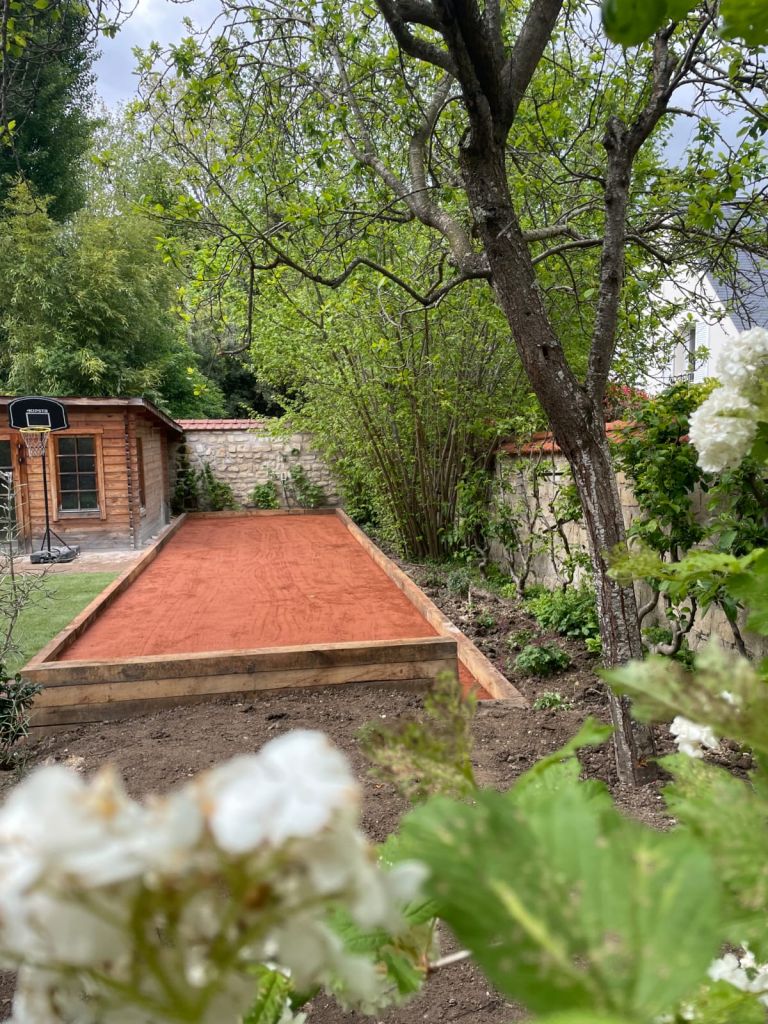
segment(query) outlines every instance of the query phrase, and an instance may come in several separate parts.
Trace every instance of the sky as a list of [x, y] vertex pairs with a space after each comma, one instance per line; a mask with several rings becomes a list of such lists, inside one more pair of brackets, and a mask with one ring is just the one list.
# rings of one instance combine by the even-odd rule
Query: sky
[[220, 8], [218, 0], [139, 0], [136, 8], [114, 39], [100, 38], [101, 56], [96, 64], [97, 91], [101, 99], [108, 107], [113, 108], [132, 99], [136, 95], [137, 79], [133, 73], [136, 62], [132, 51], [134, 47], [146, 48], [153, 40], [165, 45], [179, 40], [187, 33], [182, 21], [187, 16], [198, 25], [207, 26]]
[[[153, 40], [165, 45], [179, 41], [187, 32], [182, 20], [187, 16], [198, 26], [207, 27], [220, 10], [220, 0], [139, 0], [134, 10], [114, 39], [100, 38], [101, 56], [96, 65], [97, 89], [100, 99], [112, 109], [135, 98], [138, 80], [134, 74], [135, 58], [132, 51], [134, 47], [146, 48]], [[677, 117], [667, 148], [668, 159], [673, 163], [681, 160], [692, 136], [693, 124], [689, 118]], [[731, 124], [714, 110], [708, 110], [709, 114], [720, 121], [726, 137], [731, 144], [735, 143], [738, 124], [734, 118]]]

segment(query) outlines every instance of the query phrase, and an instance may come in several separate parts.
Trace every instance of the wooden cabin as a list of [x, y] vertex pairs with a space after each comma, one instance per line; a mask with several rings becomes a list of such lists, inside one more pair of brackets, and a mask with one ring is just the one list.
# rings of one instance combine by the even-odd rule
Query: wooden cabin
[[[46, 456], [51, 527], [65, 543], [80, 545], [83, 551], [141, 547], [170, 521], [169, 447], [183, 439], [183, 428], [151, 403], [141, 398], [61, 398], [69, 419], [69, 429], [49, 434]], [[29, 551], [38, 547], [45, 527], [42, 459], [29, 457], [19, 432], [8, 427], [8, 405], [12, 398], [0, 397], [0, 470], [12, 473], [16, 504], [16, 518], [21, 547]]]

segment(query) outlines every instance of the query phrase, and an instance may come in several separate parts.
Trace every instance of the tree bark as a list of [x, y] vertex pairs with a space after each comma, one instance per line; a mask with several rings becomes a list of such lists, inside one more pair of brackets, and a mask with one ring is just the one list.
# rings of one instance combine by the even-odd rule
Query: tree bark
[[[522, 233], [509, 195], [504, 145], [489, 146], [487, 138], [480, 145], [467, 140], [462, 151], [462, 170], [475, 224], [487, 255], [496, 297], [507, 318], [516, 347], [531, 384], [547, 416], [555, 438], [570, 466], [582, 504], [594, 573], [605, 665], [611, 666], [642, 657], [643, 649], [634, 587], [620, 585], [608, 576], [608, 553], [625, 539], [624, 521], [604, 423], [601, 389], [585, 389], [572, 371], [548, 317], [527, 244]], [[608, 693], [615, 734], [616, 765], [620, 782], [627, 785], [642, 783], [655, 774], [651, 760], [655, 753], [651, 729], [631, 721], [628, 702]]]

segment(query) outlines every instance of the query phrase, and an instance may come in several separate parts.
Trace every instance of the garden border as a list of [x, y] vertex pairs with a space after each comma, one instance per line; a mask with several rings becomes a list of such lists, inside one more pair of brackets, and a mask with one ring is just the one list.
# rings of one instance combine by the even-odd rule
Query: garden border
[[[360, 683], [425, 689], [441, 671], [457, 671], [457, 657], [491, 696], [526, 707], [525, 699], [413, 582], [339, 509], [293, 510], [251, 510], [215, 513], [188, 513], [175, 520], [133, 566], [112, 583], [20, 671], [27, 680], [43, 686], [43, 692], [36, 698], [32, 714], [32, 728], [81, 724], [118, 719], [167, 707], [230, 695], [300, 688]], [[188, 519], [287, 515], [334, 515], [436, 631], [438, 635], [415, 639], [315, 644], [260, 649], [149, 656], [102, 661], [57, 661], [58, 657], [142, 574]]]

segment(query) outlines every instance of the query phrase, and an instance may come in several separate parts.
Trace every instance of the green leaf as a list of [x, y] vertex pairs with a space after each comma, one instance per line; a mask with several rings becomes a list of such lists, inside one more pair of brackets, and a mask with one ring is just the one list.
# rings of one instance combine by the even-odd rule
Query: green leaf
[[650, 37], [666, 21], [667, 11], [666, 0], [604, 0], [602, 11], [603, 24], [607, 35], [611, 40], [624, 46], [632, 46], [640, 44]]
[[291, 992], [291, 983], [288, 977], [280, 972], [258, 965], [255, 969], [258, 981], [258, 993], [257, 998], [244, 1019], [244, 1024], [278, 1024], [283, 1014]]
[[723, 888], [726, 931], [723, 937], [735, 944], [747, 942], [760, 962], [768, 958], [768, 938], [765, 927], [765, 908], [768, 904], [768, 801], [750, 786], [721, 768], [681, 754], [664, 758], [662, 764], [674, 778], [674, 784], [665, 788], [664, 794], [671, 813], [689, 830], [704, 842], [713, 859]]
[[749, 609], [747, 624], [749, 628], [763, 635], [768, 637], [768, 550], [758, 553], [749, 570], [738, 574], [730, 578], [727, 584], [729, 592], [736, 598], [744, 603]]
[[579, 764], [572, 759], [545, 769], [505, 795], [482, 790], [473, 807], [438, 798], [412, 812], [403, 823], [403, 851], [426, 862], [432, 873], [426, 890], [461, 943], [468, 947], [488, 977], [507, 997], [522, 1001], [534, 1014], [581, 1010], [645, 1021], [671, 1008], [698, 988], [719, 943], [718, 882], [708, 855], [692, 834], [658, 833], [624, 818], [614, 807], [604, 786], [579, 782]]
[[568, 1013], [558, 1014], [537, 1020], [537, 1024], [635, 1024], [625, 1018], [621, 1019], [614, 1016], [607, 1017], [602, 1015], [597, 1016], [590, 1012], [577, 1011], [572, 1013]]
[[720, 982], [706, 986], [698, 997], [686, 1005], [686, 1015], [683, 1019], [702, 1022], [701, 1024], [764, 1024], [766, 1019], [765, 1010], [755, 994], [741, 991], [727, 982]]
[[695, 672], [689, 673], [669, 658], [651, 657], [642, 662], [634, 662], [602, 674], [616, 692], [632, 697], [634, 716], [645, 721], [668, 721], [679, 714], [697, 723], [710, 726], [718, 735], [741, 741], [763, 756], [768, 765], [768, 687], [750, 662], [725, 651], [714, 642], [695, 657]]
[[725, 38], [741, 37], [749, 46], [760, 46], [768, 44], [768, 4], [763, 0], [723, 0], [721, 8], [722, 22], [722, 33]]

